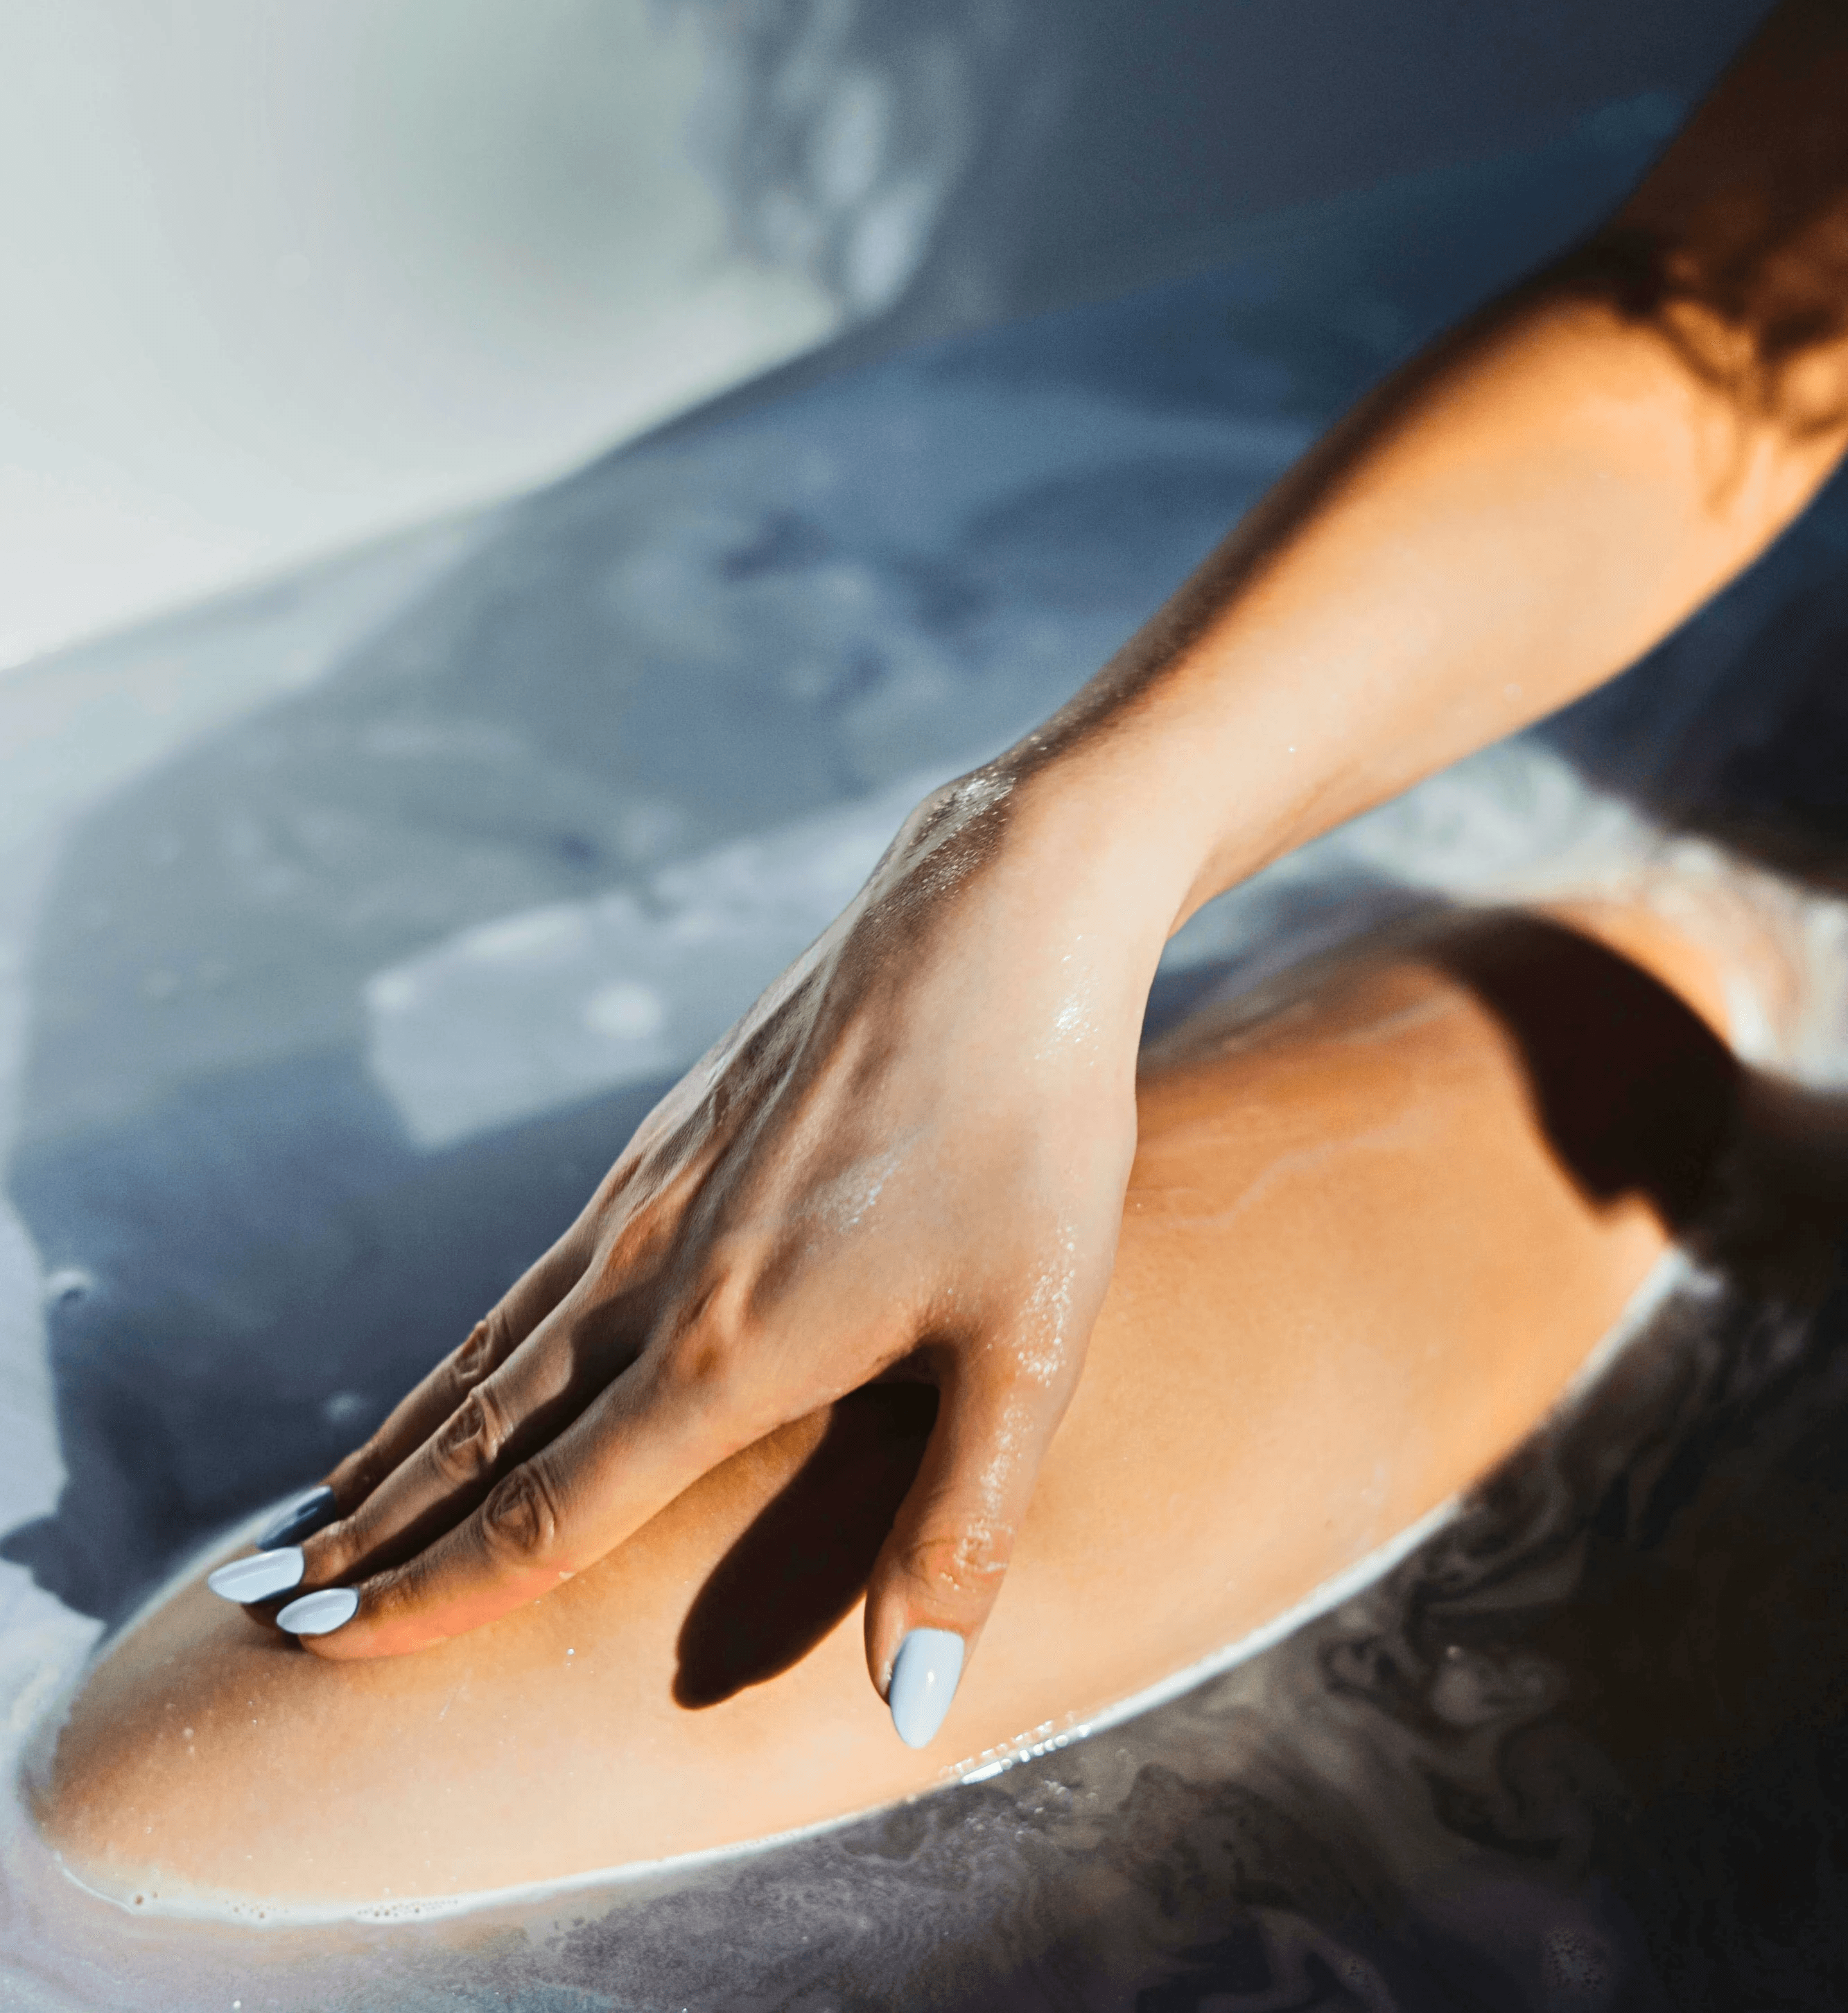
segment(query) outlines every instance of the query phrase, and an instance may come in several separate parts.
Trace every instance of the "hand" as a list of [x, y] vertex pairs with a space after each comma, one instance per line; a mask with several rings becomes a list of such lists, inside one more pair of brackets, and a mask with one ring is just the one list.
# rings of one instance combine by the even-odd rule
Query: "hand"
[[[1135, 1138], [1134, 1078], [1140, 1023], [1161, 937], [1146, 899], [1113, 903], [1099, 892], [1094, 830], [1074, 846], [1050, 843], [1003, 777], [981, 771], [925, 801], [851, 907], [651, 1114], [571, 1228], [329, 1480], [339, 1520], [306, 1541], [299, 1590], [352, 1586], [357, 1611], [309, 1645], [330, 1658], [395, 1654], [477, 1627], [588, 1567], [730, 1453], [898, 1365], [935, 1382], [940, 1407], [924, 1461], [872, 1571], [865, 1614], [868, 1669], [883, 1696], [901, 1646], [915, 1629], [945, 1631], [972, 1647], [997, 1594], [1042, 1457], [1074, 1388], [1110, 1270]], [[957, 1675], [941, 1667], [934, 1711], [894, 1708], [907, 1738], [934, 1732]], [[956, 1647], [924, 1637], [904, 1693], [931, 1657]]]

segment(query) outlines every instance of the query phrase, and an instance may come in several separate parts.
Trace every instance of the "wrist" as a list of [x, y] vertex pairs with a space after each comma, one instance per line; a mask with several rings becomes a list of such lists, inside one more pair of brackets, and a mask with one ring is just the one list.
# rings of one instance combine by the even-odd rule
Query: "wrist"
[[1200, 906], [1289, 847], [1288, 817], [1264, 789], [1241, 788], [1216, 723], [1156, 722], [1113, 722], [1104, 733], [1047, 756], [1028, 742], [992, 764], [1010, 793], [1006, 849], [1028, 876], [1078, 889], [1124, 944], [1146, 956], [1151, 975], [1164, 942]]

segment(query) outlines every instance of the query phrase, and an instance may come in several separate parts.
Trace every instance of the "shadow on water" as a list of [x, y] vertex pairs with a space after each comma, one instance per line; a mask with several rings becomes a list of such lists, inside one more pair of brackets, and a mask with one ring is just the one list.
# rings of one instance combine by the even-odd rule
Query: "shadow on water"
[[[66, 1484], [57, 1508], [0, 1544], [73, 1607], [118, 1618], [188, 1545], [344, 1452], [562, 1228], [673, 1071], [657, 1063], [593, 1092], [553, 1089], [458, 1138], [421, 1138], [376, 1064], [367, 986], [493, 918], [563, 917], [621, 889], [642, 932], [678, 915], [663, 869], [733, 845], [744, 906], [792, 902], [759, 836], [988, 752], [1075, 685], [1345, 400], [1426, 332], [1589, 220], [1655, 141], [1606, 125], [1580, 145], [1303, 223], [1285, 272], [1274, 231], [1217, 274], [893, 360], [614, 459], [503, 515], [467, 566], [415, 597], [318, 685], [191, 747], [91, 813], [66, 843], [31, 960], [33, 1028], [9, 1188], [56, 1286], [49, 1336]], [[1613, 1073], [1595, 1034], [1517, 1012], [1524, 956], [1558, 944], [1516, 931], [1460, 969], [1519, 1033], [1555, 1136], [1594, 1192], [1639, 1178], [1617, 1146], [1655, 1139], [1664, 1214], [1739, 1264], [1672, 1300], [1585, 1407], [1510, 1463], [1463, 1519], [1371, 1591], [1264, 1656], [1144, 1720], [976, 1786], [623, 1903], [524, 1950], [520, 1983], [596, 2004], [1181, 2009], [1820, 2008], [1848, 2000], [1846, 1604], [1837, 1598], [1848, 1520], [1848, 1293], [1828, 1287], [1828, 1227], [1747, 1207], [1828, 1157], [1762, 1087], [1744, 1099], [1764, 1154], [1710, 1214], [1714, 1099], [1732, 1097], [1731, 1067], [1683, 1023], [1659, 1024], [1651, 1071]], [[1542, 730], [1582, 772], [1675, 824], [1717, 830], [1825, 877], [1848, 844], [1838, 720], [1848, 486], [1839, 484], [1761, 564], [1635, 672]], [[685, 1701], [714, 1700], [782, 1667], [855, 1597], [867, 1538], [834, 1531], [795, 1570], [806, 1613], [762, 1569], [793, 1527], [824, 1532], [866, 1450], [844, 1428], [799, 1491], [721, 1568], [681, 1643]], [[681, 1007], [742, 1007], [765, 979], [755, 940]], [[1171, 1024], [1224, 969], [1165, 975], [1149, 1024]], [[921, 1427], [878, 1399], [890, 1482]], [[1656, 1010], [1599, 965], [1596, 1014]], [[1446, 248], [1444, 267], [1402, 256], [1412, 241]]]

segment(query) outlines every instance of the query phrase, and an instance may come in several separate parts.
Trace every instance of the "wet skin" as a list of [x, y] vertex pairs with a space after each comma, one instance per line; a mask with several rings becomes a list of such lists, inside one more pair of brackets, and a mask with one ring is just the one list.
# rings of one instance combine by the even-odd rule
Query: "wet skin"
[[44, 1831], [86, 1882], [155, 1907], [190, 1890], [338, 1904], [490, 1888], [725, 1844], [870, 1807], [944, 1781], [949, 1765], [1084, 1718], [1261, 1626], [1478, 1478], [1542, 1418], [1700, 1200], [1732, 1126], [1736, 1070], [1716, 1035], [1721, 987], [1710, 958], [1641, 910], [1580, 914], [1625, 956], [1554, 923], [1510, 917], [1458, 923], [1324, 967], [1269, 1004], [1202, 1013], [1149, 1057], [1137, 1091], [1139, 1136], [1114, 1269], [1085, 1375], [1050, 1450], [981, 1649], [932, 1749], [903, 1747], [865, 1682], [857, 1606], [885, 1525], [914, 1473], [938, 1402], [928, 1383], [880, 1385], [779, 1430], [705, 1475], [631, 1539], [544, 1599], [416, 1655], [340, 1662], [316, 1657], [191, 1582], [107, 1650], [84, 1685], [35, 1790]]

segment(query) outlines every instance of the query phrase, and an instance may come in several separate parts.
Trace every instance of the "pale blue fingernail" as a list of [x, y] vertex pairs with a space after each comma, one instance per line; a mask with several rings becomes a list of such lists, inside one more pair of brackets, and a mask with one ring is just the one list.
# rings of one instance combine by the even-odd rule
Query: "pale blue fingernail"
[[230, 1601], [244, 1604], [266, 1600], [298, 1585], [304, 1573], [304, 1557], [300, 1546], [266, 1550], [223, 1564], [209, 1575], [206, 1584], [212, 1592]]
[[919, 1749], [928, 1744], [938, 1732], [956, 1692], [964, 1659], [964, 1639], [951, 1631], [920, 1627], [906, 1636], [895, 1660], [888, 1691], [888, 1702], [895, 1731], [909, 1746]]
[[261, 1550], [298, 1543], [335, 1520], [334, 1496], [331, 1488], [323, 1484], [309, 1491], [283, 1509], [259, 1535], [254, 1542]]
[[348, 1588], [331, 1588], [310, 1593], [288, 1604], [276, 1618], [279, 1628], [297, 1636], [317, 1636], [332, 1632], [348, 1622], [357, 1611], [360, 1601], [356, 1590]]

